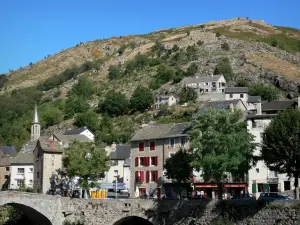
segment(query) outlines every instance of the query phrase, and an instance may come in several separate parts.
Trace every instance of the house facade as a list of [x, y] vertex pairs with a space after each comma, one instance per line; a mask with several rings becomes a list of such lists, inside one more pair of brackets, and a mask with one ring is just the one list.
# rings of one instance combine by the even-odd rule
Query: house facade
[[172, 106], [176, 105], [177, 101], [175, 97], [173, 96], [160, 96], [156, 98], [155, 107], [155, 109], [159, 109], [162, 105]]
[[11, 170], [11, 166], [10, 159], [15, 156], [16, 156], [17, 153], [15, 147], [13, 146], [0, 146], [0, 190], [5, 190], [9, 189], [10, 179]]
[[241, 99], [245, 104], [248, 102], [248, 91], [249, 93], [248, 87], [228, 87], [226, 88], [225, 89], [225, 100]]
[[164, 191], [162, 187], [165, 180], [164, 171], [164, 164], [167, 158], [171, 157], [174, 154], [181, 148], [189, 149], [189, 143], [187, 138], [188, 134], [187, 133], [188, 123], [181, 123], [177, 124], [165, 124], [144, 126], [137, 131], [131, 141], [131, 191], [131, 195], [137, 197], [142, 195], [146, 192], [148, 194], [150, 189], [157, 193], [158, 198]]
[[197, 75], [194, 77], [187, 77], [182, 80], [182, 82], [183, 86], [191, 88], [195, 90], [198, 96], [198, 100], [200, 101], [215, 100], [223, 100], [224, 98], [224, 94], [226, 85], [226, 81], [223, 75], [215, 75], [203, 76]]
[[[281, 174], [276, 171], [270, 170], [266, 165], [263, 160], [259, 160], [256, 165], [256, 166], [250, 169], [248, 175], [249, 180], [248, 182], [249, 186], [248, 191], [256, 195], [256, 197], [259, 197], [260, 193], [264, 191], [278, 192], [291, 190], [293, 186], [294, 179], [292, 177], [290, 180], [286, 174]], [[258, 145], [255, 150], [254, 155], [259, 156], [261, 151], [261, 145], [263, 140], [262, 135], [264, 131], [269, 125], [273, 119], [281, 111], [290, 107], [295, 107], [295, 101], [291, 100], [286, 101], [277, 101], [271, 102], [261, 105], [261, 103], [258, 103], [258, 110], [256, 115], [251, 115], [247, 116], [247, 128], [249, 132], [255, 137], [255, 141]]]
[[85, 136], [91, 140], [92, 141], [94, 141], [94, 135], [90, 130], [85, 127], [84, 128], [70, 129], [64, 132], [63, 135], [81, 135]]

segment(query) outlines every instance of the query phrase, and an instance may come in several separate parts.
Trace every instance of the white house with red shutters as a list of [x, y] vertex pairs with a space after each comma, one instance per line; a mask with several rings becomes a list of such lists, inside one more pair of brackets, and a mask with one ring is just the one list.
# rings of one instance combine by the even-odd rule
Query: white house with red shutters
[[188, 123], [176, 123], [178, 124], [170, 123], [172, 124], [147, 125], [140, 128], [135, 134], [131, 141], [131, 172], [132, 176], [131, 183], [131, 191], [130, 189], [131, 196], [139, 196], [144, 195], [145, 191], [148, 196], [152, 190], [154, 196], [160, 197], [165, 192], [162, 187], [162, 186], [165, 181], [164, 172], [164, 164], [167, 158], [171, 157], [174, 154], [181, 148], [189, 149], [189, 144], [187, 140], [187, 129]]

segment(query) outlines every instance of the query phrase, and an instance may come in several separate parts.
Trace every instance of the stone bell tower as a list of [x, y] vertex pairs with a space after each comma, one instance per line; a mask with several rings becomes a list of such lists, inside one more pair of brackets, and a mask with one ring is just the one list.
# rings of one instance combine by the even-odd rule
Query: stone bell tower
[[39, 120], [37, 108], [37, 104], [35, 103], [34, 113], [34, 117], [32, 122], [31, 125], [31, 141], [33, 141], [37, 140], [40, 136], [41, 126]]

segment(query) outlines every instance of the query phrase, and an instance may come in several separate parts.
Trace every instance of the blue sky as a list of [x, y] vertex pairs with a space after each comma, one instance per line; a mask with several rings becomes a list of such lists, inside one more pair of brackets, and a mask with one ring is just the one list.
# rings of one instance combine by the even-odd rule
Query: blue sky
[[159, 29], [168, 28], [230, 18], [247, 16], [251, 19], [261, 19], [271, 24], [300, 28], [300, 0], [294, 0], [276, 1], [272, 0], [252, 0], [248, 1], [234, 0], [212, 0], [208, 1], [192, 0], [150, 0], [129, 0], [125, 1], [101, 0], [87, 0], [83, 1], [77, 0], [2, 0], [0, 6], [0, 52], [0, 74], [6, 72], [10, 69], [17, 69], [22, 66], [26, 66], [31, 62], [36, 62], [48, 54], [53, 54], [59, 51], [73, 46], [82, 41], [84, 42], [101, 38], [131, 34], [143, 34]]

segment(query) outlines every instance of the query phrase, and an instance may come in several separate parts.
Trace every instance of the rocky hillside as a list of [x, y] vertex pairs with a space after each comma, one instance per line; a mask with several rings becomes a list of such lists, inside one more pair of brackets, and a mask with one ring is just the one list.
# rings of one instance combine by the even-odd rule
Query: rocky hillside
[[[90, 79], [95, 89], [94, 96], [87, 101], [95, 108], [109, 90], [121, 91], [129, 99], [136, 87], [141, 86], [150, 87], [154, 93], [178, 93], [180, 87], [179, 82], [183, 77], [197, 73], [205, 75], [214, 73], [216, 66], [225, 58], [229, 63], [233, 73], [228, 78], [230, 85], [234, 85], [238, 82], [243, 81], [250, 83], [264, 83], [273, 85], [282, 91], [283, 98], [287, 92], [296, 94], [300, 80], [300, 30], [290, 28], [273, 26], [265, 23], [264, 21], [250, 20], [246, 18], [237, 18], [229, 20], [208, 22], [203, 24], [156, 31], [145, 35], [116, 37], [103, 40], [99, 39], [85, 43], [80, 43], [72, 48], [63, 50], [38, 62], [8, 73], [0, 77], [0, 93], [4, 96], [8, 96], [14, 90], [19, 90], [29, 87], [35, 87], [42, 92], [43, 99], [66, 99], [68, 92], [76, 82], [78, 77], [86, 77]], [[163, 78], [157, 77], [159, 65], [164, 65], [167, 73], [172, 73], [171, 77]], [[68, 126], [74, 121], [71, 117], [63, 122], [60, 119], [59, 123]]]

